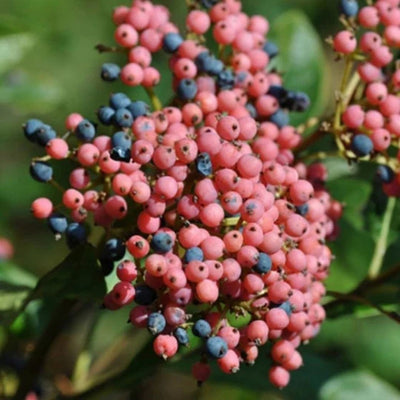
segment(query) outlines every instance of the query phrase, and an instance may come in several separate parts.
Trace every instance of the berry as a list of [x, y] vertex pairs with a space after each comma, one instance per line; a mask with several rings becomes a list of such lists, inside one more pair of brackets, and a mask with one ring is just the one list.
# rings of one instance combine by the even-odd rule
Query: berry
[[93, 140], [95, 136], [96, 132], [96, 129], [94, 125], [89, 121], [85, 119], [79, 123], [75, 130], [76, 135], [78, 139], [84, 142], [89, 142]]
[[106, 63], [102, 65], [101, 72], [101, 77], [104, 81], [111, 82], [117, 80], [119, 77], [121, 69], [118, 65], [111, 63]]
[[174, 243], [170, 235], [166, 233], [162, 232], [160, 232], [153, 236], [153, 237], [151, 241], [151, 247], [155, 252], [160, 254], [164, 254], [168, 252], [172, 249]]
[[340, 0], [340, 11], [347, 17], [353, 17], [357, 15], [359, 8], [359, 6], [357, 0]]
[[358, 134], [353, 137], [351, 144], [351, 148], [356, 155], [361, 157], [365, 156], [369, 154], [373, 151], [373, 144], [370, 138], [366, 135], [362, 134]]
[[59, 213], [54, 213], [49, 216], [47, 220], [49, 227], [52, 231], [52, 232], [56, 234], [60, 234], [65, 232], [68, 226], [68, 222], [66, 217], [63, 215]]
[[72, 248], [85, 243], [86, 241], [87, 236], [85, 227], [83, 225], [74, 222], [69, 224], [65, 232], [66, 233], [67, 243], [70, 248]]
[[209, 336], [210, 336], [212, 330], [210, 324], [206, 321], [202, 319], [198, 319], [200, 320], [197, 320], [192, 329], [194, 335], [202, 338], [206, 338]]
[[220, 359], [226, 355], [228, 351], [228, 347], [226, 341], [221, 338], [217, 336], [213, 336], [213, 337], [208, 338], [206, 342], [206, 349], [208, 354], [212, 357], [218, 359]]
[[149, 315], [147, 323], [147, 327], [151, 334], [156, 335], [160, 333], [165, 329], [166, 325], [166, 321], [163, 315], [159, 313], [153, 313]]
[[33, 162], [30, 167], [30, 174], [33, 179], [39, 182], [49, 182], [53, 177], [53, 170], [51, 166], [48, 163], [44, 162]]

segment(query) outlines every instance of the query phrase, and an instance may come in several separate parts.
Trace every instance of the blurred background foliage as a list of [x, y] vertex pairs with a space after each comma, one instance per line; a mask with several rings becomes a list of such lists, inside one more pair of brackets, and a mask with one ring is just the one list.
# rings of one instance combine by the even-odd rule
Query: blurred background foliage
[[[121, 61], [120, 55], [98, 54], [93, 47], [98, 43], [113, 44], [113, 26], [109, 16], [119, 0], [1, 0], [0, 6], [0, 236], [9, 237], [15, 245], [16, 253], [13, 262], [0, 263], [0, 311], [18, 305], [35, 282], [63, 259], [67, 253], [66, 244], [54, 240], [44, 225], [30, 217], [29, 208], [31, 201], [40, 195], [53, 194], [53, 188], [34, 183], [28, 175], [29, 160], [38, 154], [38, 148], [25, 141], [21, 132], [21, 124], [30, 117], [39, 117], [63, 133], [65, 114], [75, 111], [94, 119], [94, 110], [107, 101], [110, 91], [126, 91], [133, 98], [146, 98], [142, 89], [128, 89], [117, 84], [109, 85], [99, 81], [99, 67], [103, 61]], [[47, 361], [42, 386], [45, 393], [50, 380], [55, 381], [58, 389], [67, 394], [74, 388], [81, 389], [96, 383], [96, 379], [117, 373], [117, 377], [94, 393], [93, 398], [134, 399], [219, 399], [223, 396], [235, 400], [294, 400], [400, 399], [400, 340], [399, 327], [395, 322], [364, 307], [337, 307], [333, 313], [342, 317], [325, 322], [320, 335], [302, 350], [305, 364], [301, 370], [293, 373], [291, 385], [283, 391], [274, 390], [267, 381], [267, 359], [263, 356], [254, 367], [244, 369], [234, 376], [224, 376], [216, 371], [211, 382], [199, 391], [188, 374], [194, 356], [189, 354], [166, 368], [146, 350], [147, 333], [133, 331], [126, 323], [126, 310], [111, 313], [99, 310], [97, 306], [88, 302], [75, 310], [74, 317], [66, 315], [67, 327], [54, 343]], [[275, 65], [284, 75], [288, 88], [307, 91], [314, 102], [307, 116], [294, 116], [294, 123], [301, 123], [308, 117], [332, 113], [335, 86], [340, 78], [341, 65], [336, 62], [322, 39], [338, 29], [336, 1], [312, 0], [244, 0], [244, 8], [251, 14], [264, 14], [271, 22], [271, 39], [278, 43], [282, 52]], [[330, 159], [326, 161], [330, 171], [329, 186], [334, 196], [347, 205], [341, 224], [341, 237], [332, 245], [335, 258], [328, 283], [329, 290], [347, 292], [355, 288], [366, 275], [381, 226], [385, 200], [373, 178], [374, 172], [371, 166], [348, 167], [342, 160]], [[9, 366], [1, 372], [0, 391], [12, 392], [17, 384], [11, 367], [19, 363], [19, 358], [43, 330], [54, 307], [52, 298], [66, 294], [62, 291], [41, 302], [33, 302], [7, 331], [5, 323], [0, 329], [1, 363]], [[400, 253], [398, 207], [396, 207], [389, 237], [389, 246], [383, 260], [383, 270], [391, 268], [398, 262]], [[389, 309], [398, 309], [400, 297], [400, 281], [393, 279], [373, 295], [375, 300]], [[164, 1], [173, 11], [175, 22], [182, 21], [185, 9], [183, 0]], [[163, 82], [157, 90], [163, 101], [167, 101], [170, 80], [165, 68], [162, 72]], [[331, 147], [330, 140], [317, 144], [317, 150]], [[80, 272], [75, 270], [72, 278], [79, 279]], [[7, 285], [19, 285], [12, 293]], [[159, 55], [159, 62], [165, 61], [164, 55]]]

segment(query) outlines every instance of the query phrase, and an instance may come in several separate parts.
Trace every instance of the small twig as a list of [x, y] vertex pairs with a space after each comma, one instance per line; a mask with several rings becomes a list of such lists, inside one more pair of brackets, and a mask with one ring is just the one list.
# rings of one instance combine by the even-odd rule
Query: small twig
[[383, 260], [387, 247], [388, 236], [389, 236], [391, 222], [396, 202], [396, 197], [389, 197], [386, 209], [383, 218], [381, 230], [375, 247], [373, 256], [368, 270], [368, 275], [369, 279], [373, 279], [377, 277], [379, 273], [382, 266]]
[[95, 46], [95, 49], [99, 51], [99, 53], [109, 52], [113, 52], [115, 53], [119, 52], [122, 53], [126, 52], [126, 49], [118, 47], [114, 47], [108, 46], [101, 44], [99, 44]]

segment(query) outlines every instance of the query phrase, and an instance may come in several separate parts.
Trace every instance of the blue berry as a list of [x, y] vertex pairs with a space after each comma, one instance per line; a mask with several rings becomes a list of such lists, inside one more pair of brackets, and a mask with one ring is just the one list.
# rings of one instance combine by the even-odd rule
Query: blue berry
[[259, 255], [258, 260], [256, 264], [253, 268], [257, 273], [264, 274], [270, 271], [272, 267], [272, 262], [270, 256], [264, 253], [259, 253]]
[[280, 128], [281, 128], [288, 125], [289, 123], [289, 117], [287, 113], [283, 110], [282, 109], [278, 109], [275, 113], [270, 116], [270, 121], [275, 124]]
[[296, 211], [299, 215], [304, 216], [308, 213], [309, 207], [310, 206], [306, 203], [295, 207], [296, 209]]
[[189, 344], [189, 338], [187, 332], [184, 328], [180, 327], [177, 327], [173, 333], [179, 344], [186, 346]]
[[76, 135], [78, 139], [85, 142], [89, 142], [93, 140], [96, 134], [96, 129], [94, 125], [88, 120], [84, 118], [78, 125], [75, 130]]
[[235, 83], [235, 77], [232, 71], [228, 69], [223, 69], [217, 76], [217, 86], [221, 89], [232, 89]]
[[203, 51], [194, 59], [195, 63], [200, 73], [201, 72], [208, 72], [208, 67], [211, 61], [212, 57], [208, 51]]
[[197, 320], [192, 329], [194, 335], [198, 337], [205, 338], [211, 335], [212, 330], [210, 325], [207, 321], [203, 319], [198, 319], [200, 320]]
[[353, 17], [357, 15], [359, 10], [359, 6], [357, 1], [355, 0], [340, 0], [340, 11], [347, 17]]
[[68, 223], [67, 219], [63, 214], [59, 213], [53, 213], [47, 218], [47, 222], [49, 227], [53, 233], [58, 234], [64, 233], [68, 227]]
[[228, 350], [228, 348], [227, 344], [225, 340], [218, 336], [214, 336], [209, 338], [208, 338], [206, 342], [206, 349], [208, 353], [211, 357], [219, 359], [225, 356]]
[[174, 243], [171, 237], [168, 233], [162, 232], [158, 233], [156, 233], [153, 237], [150, 244], [152, 249], [157, 253], [160, 254], [164, 254], [168, 252], [172, 249]]
[[103, 252], [104, 255], [108, 257], [114, 261], [117, 261], [123, 258], [125, 254], [125, 249], [126, 249], [125, 245], [123, 241], [117, 238], [112, 238], [108, 240], [107, 240], [104, 247]]
[[124, 148], [119, 146], [115, 146], [117, 147], [112, 148], [110, 154], [111, 159], [115, 160], [116, 161], [129, 162], [131, 158], [131, 150], [128, 148]]
[[149, 114], [150, 112], [150, 106], [146, 103], [143, 101], [133, 101], [130, 105], [126, 107], [129, 110], [132, 115], [133, 119], [135, 119], [140, 116], [144, 116]]
[[182, 79], [179, 83], [177, 89], [177, 94], [180, 99], [185, 101], [187, 100], [191, 100], [196, 96], [197, 92], [197, 86], [196, 82], [192, 79]]
[[113, 109], [117, 110], [121, 108], [126, 108], [131, 104], [131, 100], [130, 99], [126, 94], [122, 93], [115, 93], [110, 96], [109, 104]]
[[112, 146], [115, 147], [119, 147], [130, 150], [132, 145], [132, 140], [130, 136], [125, 132], [121, 131], [114, 133], [112, 137], [111, 136]]
[[373, 150], [373, 144], [371, 140], [367, 135], [363, 134], [358, 134], [353, 137], [351, 144], [351, 148], [354, 153], [358, 156], [362, 157], [367, 155], [371, 153]]
[[23, 126], [23, 130], [26, 138], [31, 141], [34, 142], [36, 141], [36, 133], [44, 124], [41, 120], [37, 119], [29, 119]]
[[166, 322], [165, 317], [161, 314], [157, 312], [155, 312], [150, 314], [148, 318], [147, 327], [151, 334], [156, 335], [160, 333], [164, 330], [166, 326]]
[[197, 172], [206, 177], [212, 173], [212, 164], [211, 159], [209, 154], [205, 152], [203, 152], [198, 155], [195, 161]]
[[245, 107], [248, 111], [251, 117], [255, 119], [258, 118], [258, 114], [256, 109], [254, 105], [251, 103], [247, 103], [245, 106]]
[[100, 107], [97, 113], [98, 118], [101, 123], [108, 126], [112, 124], [113, 123], [113, 119], [115, 114], [115, 110], [112, 108], [107, 106], [103, 106], [101, 107]]
[[212, 8], [216, 3], [217, 5], [218, 0], [201, 0], [201, 2], [202, 6], [206, 8], [207, 9]]
[[57, 135], [53, 128], [49, 125], [44, 124], [39, 128], [38, 128], [35, 134], [35, 139], [38, 144], [44, 147], [50, 140], [56, 138]]
[[72, 248], [85, 243], [86, 241], [87, 235], [85, 227], [81, 224], [74, 222], [69, 224], [66, 230], [66, 235], [67, 243], [70, 248]]
[[44, 162], [32, 162], [31, 166], [30, 167], [30, 173], [32, 178], [37, 181], [42, 182], [48, 182], [52, 179], [53, 175], [53, 170], [51, 166], [48, 163]]
[[204, 259], [204, 255], [202, 250], [198, 247], [192, 247], [188, 249], [187, 249], [184, 255], [184, 257], [183, 259], [185, 263], [189, 263], [191, 261], [196, 260], [203, 261]]
[[180, 34], [171, 32], [166, 34], [163, 39], [163, 48], [166, 52], [171, 53], [173, 53], [177, 51], [180, 46], [183, 42], [183, 38]]
[[114, 117], [114, 121], [117, 126], [124, 128], [129, 128], [131, 127], [133, 122], [133, 118], [131, 112], [127, 109], [121, 108], [116, 111]]
[[155, 290], [146, 285], [137, 285], [139, 286], [135, 286], [135, 302], [139, 305], [149, 305], [153, 303], [157, 297], [157, 294]]
[[268, 94], [274, 97], [278, 100], [280, 104], [284, 103], [287, 98], [288, 94], [288, 90], [281, 86], [277, 85], [271, 85], [268, 91]]
[[119, 66], [113, 63], [106, 63], [102, 65], [101, 72], [101, 78], [105, 81], [111, 82], [116, 80], [118, 79], [120, 74], [120, 70], [121, 70]]
[[289, 301], [285, 301], [285, 302], [279, 305], [278, 308], [280, 308], [284, 310], [289, 317], [292, 314], [293, 308], [293, 307]]
[[214, 57], [212, 57], [212, 58], [209, 65], [208, 64], [207, 72], [212, 75], [217, 76], [223, 72], [224, 68], [224, 64], [221, 60], [217, 59]]
[[267, 53], [270, 59], [274, 58], [275, 57], [279, 54], [279, 49], [277, 45], [273, 42], [267, 41], [263, 47], [263, 50]]
[[389, 183], [393, 180], [395, 175], [393, 170], [389, 167], [385, 165], [381, 165], [377, 167], [377, 172], [376, 172], [378, 177], [382, 183]]

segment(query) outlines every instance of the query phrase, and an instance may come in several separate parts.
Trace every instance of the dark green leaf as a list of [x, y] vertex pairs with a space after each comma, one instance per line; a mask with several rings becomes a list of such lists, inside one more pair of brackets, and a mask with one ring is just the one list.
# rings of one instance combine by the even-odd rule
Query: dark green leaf
[[295, 125], [305, 121], [311, 116], [317, 116], [325, 109], [327, 102], [327, 85], [328, 77], [325, 58], [321, 39], [305, 14], [299, 10], [290, 10], [283, 14], [277, 19], [274, 22], [268, 38], [277, 43], [280, 49], [280, 55], [276, 58], [276, 63], [278, 70], [283, 72], [284, 84], [289, 90], [304, 91], [309, 95], [312, 103], [310, 108], [307, 112], [299, 114], [292, 113], [291, 122]]
[[16, 285], [4, 281], [0, 281], [0, 325], [2, 324], [6, 325], [7, 324], [16, 318], [24, 302], [28, 296], [31, 289], [29, 286], [20, 285]]
[[65, 298], [78, 298], [81, 300], [101, 301], [105, 294], [106, 290], [105, 281], [98, 263], [94, 247], [88, 244], [86, 244], [75, 249], [68, 255], [64, 261], [39, 280], [37, 285], [30, 296], [30, 300], [43, 298], [52, 301], [58, 301]]

